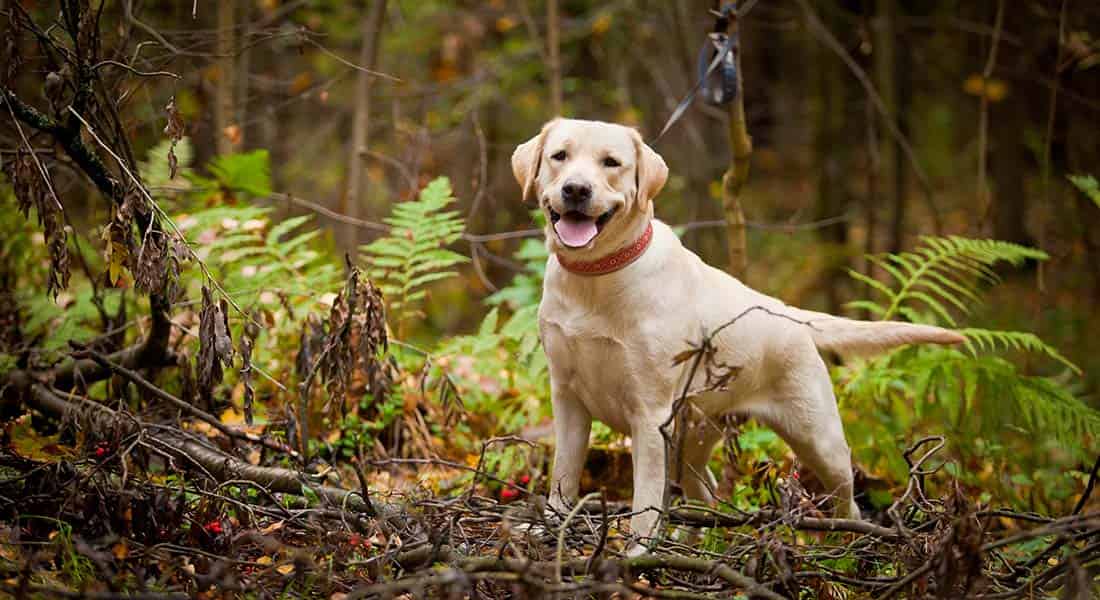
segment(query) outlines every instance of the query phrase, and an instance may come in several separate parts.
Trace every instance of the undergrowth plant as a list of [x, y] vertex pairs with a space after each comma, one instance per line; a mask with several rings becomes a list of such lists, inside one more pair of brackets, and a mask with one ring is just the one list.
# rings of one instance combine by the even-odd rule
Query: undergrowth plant
[[431, 181], [420, 193], [417, 199], [394, 204], [391, 215], [384, 220], [392, 228], [389, 234], [361, 248], [368, 275], [381, 291], [386, 300], [390, 314], [396, 316], [399, 332], [406, 320], [422, 315], [421, 305], [427, 294], [427, 284], [456, 276], [455, 266], [467, 262], [468, 258], [445, 247], [460, 238], [466, 225], [456, 210], [446, 210], [455, 201], [449, 180], [443, 177]]
[[1070, 175], [1068, 178], [1075, 187], [1098, 207], [1100, 207], [1100, 184], [1095, 177], [1088, 175]]
[[[1030, 332], [996, 330], [971, 327], [957, 330], [968, 338], [960, 348], [927, 346], [905, 348], [879, 358], [840, 367], [834, 373], [842, 407], [859, 418], [847, 419], [852, 446], [864, 461], [884, 466], [901, 481], [909, 471], [896, 446], [882, 444], [882, 439], [911, 440], [922, 434], [946, 433], [969, 478], [982, 471], [983, 462], [999, 470], [993, 478], [1002, 497], [1012, 498], [1022, 504], [1058, 502], [1065, 499], [1048, 497], [1031, 485], [1040, 477], [1062, 477], [1065, 465], [1074, 466], [1088, 459], [1100, 440], [1100, 414], [1075, 396], [1068, 383], [1081, 370], [1054, 348]], [[1000, 280], [996, 269], [1002, 262], [1015, 266], [1048, 258], [1042, 251], [1001, 241], [926, 237], [916, 251], [870, 257], [892, 280], [883, 282], [853, 271], [851, 275], [878, 293], [878, 299], [853, 302], [851, 307], [865, 309], [883, 319], [903, 318], [912, 321], [954, 327], [980, 303], [983, 293]], [[1047, 358], [1050, 366], [1047, 375], [1028, 374], [1002, 355], [1006, 351], [1028, 352]]]

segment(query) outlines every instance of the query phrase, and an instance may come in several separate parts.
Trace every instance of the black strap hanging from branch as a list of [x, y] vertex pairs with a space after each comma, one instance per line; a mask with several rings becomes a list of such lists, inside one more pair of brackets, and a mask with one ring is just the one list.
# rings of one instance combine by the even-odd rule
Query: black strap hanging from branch
[[698, 64], [698, 80], [691, 90], [681, 101], [674, 110], [664, 126], [652, 143], [658, 142], [664, 135], [683, 115], [702, 89], [704, 102], [719, 106], [733, 101], [739, 93], [736, 54], [739, 50], [737, 34], [730, 36], [726, 33], [731, 21], [739, 18], [734, 5], [730, 4], [721, 9], [711, 11], [715, 16], [715, 24], [712, 32], [708, 33], [699, 53]]

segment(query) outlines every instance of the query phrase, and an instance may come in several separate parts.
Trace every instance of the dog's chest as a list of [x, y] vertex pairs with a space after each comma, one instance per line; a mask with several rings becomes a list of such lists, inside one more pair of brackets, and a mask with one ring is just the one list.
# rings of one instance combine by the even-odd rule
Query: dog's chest
[[556, 305], [553, 310], [540, 311], [540, 330], [555, 386], [584, 404], [592, 416], [618, 431], [629, 433], [632, 423], [636, 418], [657, 410], [658, 395], [654, 388], [666, 387], [672, 376], [669, 360], [663, 360], [655, 350], [659, 345], [649, 343], [644, 322], [626, 317], [621, 313], [583, 310], [575, 307]]

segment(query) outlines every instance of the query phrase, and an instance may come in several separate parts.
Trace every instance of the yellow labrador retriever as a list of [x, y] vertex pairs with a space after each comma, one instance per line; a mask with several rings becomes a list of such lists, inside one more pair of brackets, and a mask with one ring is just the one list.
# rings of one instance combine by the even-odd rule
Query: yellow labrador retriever
[[[834, 495], [836, 514], [857, 519], [850, 457], [827, 368], [818, 351], [827, 350], [848, 354], [868, 354], [911, 343], [959, 344], [963, 336], [941, 328], [898, 322], [864, 322], [798, 309], [753, 290], [721, 270], [709, 266], [682, 244], [667, 225], [653, 218], [653, 200], [666, 182], [669, 168], [632, 128], [602, 122], [556, 119], [515, 150], [511, 164], [526, 201], [547, 213], [546, 241], [550, 251], [539, 315], [540, 333], [549, 362], [556, 442], [550, 501], [559, 510], [576, 497], [587, 450], [592, 418], [631, 436], [634, 484], [632, 530], [641, 536], [651, 535], [659, 515], [649, 508], [661, 507], [666, 475], [666, 449], [659, 427], [669, 419], [674, 401], [682, 389], [699, 390], [691, 405], [704, 416], [716, 416], [733, 411], [753, 416], [775, 430]], [[707, 391], [704, 380], [685, 382], [687, 365], [674, 366], [674, 356], [692, 341], [752, 307], [758, 307], [714, 337], [718, 362], [742, 368], [738, 377], [723, 391]], [[715, 425], [705, 425], [690, 432], [675, 470], [687, 498], [710, 503], [715, 483], [706, 463], [722, 434]]]

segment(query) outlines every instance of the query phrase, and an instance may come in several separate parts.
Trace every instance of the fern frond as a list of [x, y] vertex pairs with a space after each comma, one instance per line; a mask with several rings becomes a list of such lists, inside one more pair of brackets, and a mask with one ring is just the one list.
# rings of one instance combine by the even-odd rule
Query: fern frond
[[460, 237], [466, 225], [457, 211], [445, 209], [455, 202], [449, 180], [441, 177], [429, 183], [420, 193], [417, 199], [399, 203], [392, 208], [391, 215], [383, 220], [392, 228], [388, 235], [362, 247], [361, 252], [369, 276], [382, 291], [390, 306], [389, 312], [403, 321], [421, 314], [417, 305], [426, 297], [426, 285], [458, 275], [453, 267], [468, 261], [466, 257], [445, 248]]
[[1078, 375], [1083, 374], [1081, 369], [1052, 346], [1044, 342], [1036, 335], [1028, 332], [992, 330], [977, 328], [965, 328], [957, 331], [968, 338], [963, 347], [974, 356], [978, 356], [982, 352], [987, 352], [1008, 349], [1033, 353], [1046, 356], [1065, 366]]
[[887, 320], [905, 314], [905, 310], [920, 307], [933, 313], [940, 323], [955, 325], [952, 309], [964, 314], [979, 298], [982, 283], [995, 283], [999, 280], [993, 267], [1002, 261], [1017, 266], [1028, 260], [1046, 260], [1049, 256], [1042, 251], [1011, 243], [996, 240], [974, 239], [953, 236], [949, 237], [922, 237], [923, 245], [914, 251], [868, 257], [872, 262], [889, 274], [893, 280], [892, 284], [886, 284], [851, 271], [854, 278], [866, 284], [886, 299], [879, 305], [882, 310], [873, 312]]
[[1068, 177], [1072, 184], [1076, 187], [1100, 208], [1100, 184], [1094, 176], [1069, 175]]

